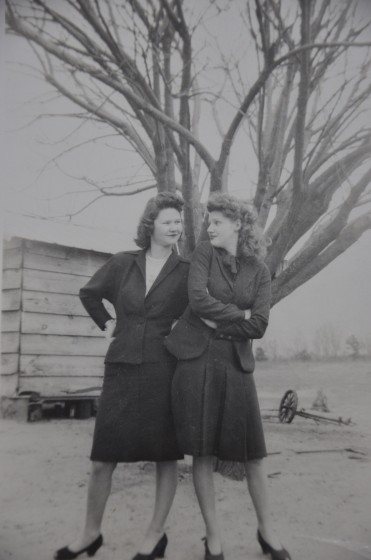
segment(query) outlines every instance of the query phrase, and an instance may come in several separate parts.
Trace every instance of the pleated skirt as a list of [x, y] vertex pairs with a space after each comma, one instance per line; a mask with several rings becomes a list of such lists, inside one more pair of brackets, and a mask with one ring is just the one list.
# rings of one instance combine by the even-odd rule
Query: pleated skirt
[[253, 373], [248, 375], [241, 370], [232, 342], [224, 340], [211, 339], [207, 351], [199, 357], [191, 360], [179, 360], [172, 384], [172, 403], [175, 426], [180, 450], [185, 454], [195, 456], [212, 455], [223, 461], [244, 462], [255, 459], [261, 459], [267, 455], [261, 417]]
[[172, 360], [167, 362], [138, 364], [112, 363], [106, 364], [102, 391], [95, 425], [91, 455], [92, 461], [113, 462], [164, 461], [181, 459], [183, 456], [178, 447], [171, 407], [171, 386], [176, 362]]

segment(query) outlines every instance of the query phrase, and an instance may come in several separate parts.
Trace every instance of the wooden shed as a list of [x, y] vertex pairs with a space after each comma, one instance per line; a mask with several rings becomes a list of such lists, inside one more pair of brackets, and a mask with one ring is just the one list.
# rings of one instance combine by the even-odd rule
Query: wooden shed
[[78, 297], [79, 290], [93, 273], [109, 258], [109, 254], [14, 237], [4, 242], [3, 259], [2, 305], [2, 345], [1, 396], [12, 397], [26, 391], [34, 391], [44, 396], [63, 395], [101, 387], [103, 372], [103, 360], [108, 344], [101, 331], [87, 314]]

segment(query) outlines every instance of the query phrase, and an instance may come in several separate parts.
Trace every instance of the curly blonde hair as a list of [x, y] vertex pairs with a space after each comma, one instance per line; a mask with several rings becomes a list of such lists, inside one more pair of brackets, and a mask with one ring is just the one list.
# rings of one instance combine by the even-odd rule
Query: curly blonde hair
[[137, 229], [137, 236], [134, 240], [139, 247], [143, 249], [148, 249], [150, 245], [151, 236], [154, 230], [154, 222], [158, 216], [161, 210], [171, 208], [176, 210], [181, 214], [184, 203], [180, 196], [171, 192], [164, 191], [149, 199], [144, 210], [143, 214], [140, 219]]
[[246, 201], [225, 193], [215, 193], [210, 196], [207, 205], [208, 212], [218, 211], [231, 220], [234, 221], [241, 220], [241, 227], [238, 238], [237, 253], [238, 256], [253, 256], [261, 260], [265, 258], [267, 251], [267, 246], [270, 244], [256, 223], [257, 221], [257, 215], [256, 211], [250, 203]]

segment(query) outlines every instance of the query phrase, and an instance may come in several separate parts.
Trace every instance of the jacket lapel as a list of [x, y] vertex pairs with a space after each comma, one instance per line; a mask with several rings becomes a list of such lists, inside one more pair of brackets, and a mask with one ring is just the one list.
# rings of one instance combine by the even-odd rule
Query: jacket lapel
[[140, 270], [144, 285], [145, 287], [146, 280], [146, 276], [145, 257], [146, 253], [145, 250], [141, 250], [138, 254], [136, 258], [136, 264]]
[[[178, 264], [179, 260], [176, 254], [172, 252], [154, 282], [150, 289], [146, 295], [146, 299], [152, 293], [154, 289], [156, 289], [159, 284], [167, 277]], [[145, 256], [144, 258], [144, 267], [145, 265]], [[145, 277], [145, 272], [144, 273], [144, 279]], [[145, 271], [145, 267], [144, 270]]]
[[223, 276], [228, 283], [231, 289], [233, 290], [233, 283], [231, 279], [227, 273], [226, 273], [224, 264], [223, 263], [221, 254], [213, 247], [213, 251], [216, 256], [216, 257], [218, 263], [218, 265]]

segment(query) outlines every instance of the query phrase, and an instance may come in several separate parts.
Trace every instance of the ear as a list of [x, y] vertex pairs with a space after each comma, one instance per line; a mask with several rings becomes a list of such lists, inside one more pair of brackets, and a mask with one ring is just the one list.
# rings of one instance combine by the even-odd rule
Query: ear
[[234, 228], [236, 232], [240, 231], [242, 224], [240, 219], [237, 219], [234, 223]]

